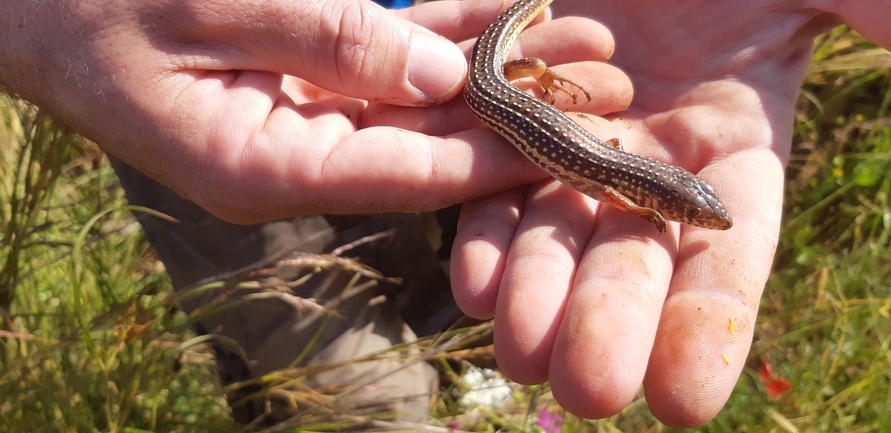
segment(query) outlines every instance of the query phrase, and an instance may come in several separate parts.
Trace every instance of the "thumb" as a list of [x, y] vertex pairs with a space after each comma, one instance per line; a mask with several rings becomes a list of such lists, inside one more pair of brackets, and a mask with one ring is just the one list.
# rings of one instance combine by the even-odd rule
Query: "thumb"
[[306, 57], [316, 59], [304, 78], [324, 88], [359, 98], [403, 105], [427, 104], [450, 98], [460, 90], [466, 73], [467, 63], [462, 51], [453, 43], [421, 27], [400, 18], [371, 1], [344, 0], [331, 2], [320, 10], [320, 25], [314, 34], [315, 42], [304, 46]]
[[[215, 14], [209, 20], [222, 27], [216, 31], [203, 33], [223, 38], [238, 49], [222, 54], [227, 67], [244, 70], [263, 70], [295, 76], [330, 91], [357, 98], [401, 105], [430, 105], [450, 98], [460, 91], [467, 67], [463, 52], [450, 41], [399, 17], [369, 0], [290, 1], [272, 0], [259, 2], [234, 2], [243, 9], [223, 16]], [[245, 23], [263, 23], [263, 25], [251, 25]]]

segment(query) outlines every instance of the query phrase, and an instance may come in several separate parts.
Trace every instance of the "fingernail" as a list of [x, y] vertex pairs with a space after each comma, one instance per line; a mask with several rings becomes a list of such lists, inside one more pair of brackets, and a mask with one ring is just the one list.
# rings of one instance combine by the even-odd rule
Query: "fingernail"
[[460, 49], [449, 41], [436, 35], [416, 31], [412, 36], [408, 65], [408, 81], [417, 89], [432, 98], [439, 98], [445, 96], [463, 82], [466, 66], [466, 60]]

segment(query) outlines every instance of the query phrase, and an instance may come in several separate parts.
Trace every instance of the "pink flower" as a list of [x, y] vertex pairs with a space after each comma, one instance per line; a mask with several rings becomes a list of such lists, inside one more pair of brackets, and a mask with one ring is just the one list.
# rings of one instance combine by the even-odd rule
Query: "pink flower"
[[539, 410], [539, 417], [536, 424], [546, 433], [560, 433], [560, 426], [563, 420], [561, 416], [549, 413], [546, 407], [541, 407]]

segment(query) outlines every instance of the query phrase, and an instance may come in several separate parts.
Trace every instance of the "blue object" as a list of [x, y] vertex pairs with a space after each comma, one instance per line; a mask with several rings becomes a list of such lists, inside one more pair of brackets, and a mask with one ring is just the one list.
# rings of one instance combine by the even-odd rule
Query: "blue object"
[[395, 9], [405, 8], [413, 4], [413, 0], [373, 0], [377, 3], [383, 6], [388, 8]]

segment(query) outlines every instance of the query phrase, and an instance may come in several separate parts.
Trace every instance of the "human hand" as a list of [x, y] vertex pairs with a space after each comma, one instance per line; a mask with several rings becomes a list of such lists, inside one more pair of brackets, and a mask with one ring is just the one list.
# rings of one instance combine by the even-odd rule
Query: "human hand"
[[464, 205], [453, 252], [451, 276], [456, 299], [466, 314], [482, 318], [495, 316], [495, 349], [500, 368], [513, 379], [526, 384], [549, 380], [556, 400], [573, 414], [591, 419], [613, 415], [630, 403], [643, 383], [649, 408], [664, 424], [680, 427], [698, 426], [715, 416], [725, 403], [743, 368], [752, 339], [759, 299], [769, 273], [778, 235], [782, 200], [783, 171], [789, 151], [796, 94], [811, 53], [813, 36], [837, 19], [833, 15], [780, 2], [652, 2], [626, 1], [557, 2], [553, 6], [556, 15], [581, 15], [601, 21], [612, 31], [618, 46], [611, 63], [623, 69], [633, 80], [636, 95], [629, 109], [592, 124], [582, 123], [601, 138], [621, 137], [626, 150], [683, 166], [714, 184], [734, 220], [734, 228], [723, 232], [673, 224], [668, 233], [659, 236], [651, 223], [597, 203], [552, 181], [500, 193]]
[[[262, 2], [203, 0], [150, 2], [65, 0], [51, 3], [8, 2], [0, 6], [0, 84], [45, 108], [110, 152], [226, 220], [250, 223], [303, 214], [430, 210], [545, 177], [514, 150], [475, 128], [477, 124], [458, 102], [427, 110], [373, 104], [369, 100], [409, 106], [428, 106], [455, 96], [460, 91], [467, 65], [464, 56], [457, 46], [411, 22], [418, 21], [457, 41], [475, 36], [497, 15], [499, 6], [445, 2], [392, 13], [364, 0], [284, 2]], [[559, 62], [559, 54], [535, 53]]]
[[[295, 2], [221, 2], [213, 0], [149, 2], [107, 1], [68, 1], [7, 5], [5, 29], [20, 28], [19, 33], [4, 38], [2, 63], [8, 69], [0, 72], [4, 85], [44, 107], [108, 151], [223, 218], [237, 222], [255, 222], [342, 207], [344, 211], [372, 210], [378, 200], [398, 208], [393, 197], [373, 196], [366, 188], [400, 183], [406, 189], [430, 170], [423, 150], [408, 153], [406, 146], [434, 144], [431, 140], [391, 129], [358, 131], [357, 124], [368, 104], [362, 99], [384, 98], [393, 103], [428, 105], [458, 93], [464, 72], [464, 56], [454, 45], [365, 1]], [[408, 164], [415, 169], [396, 173], [383, 162]], [[343, 185], [370, 175], [376, 180], [348, 189]]]

